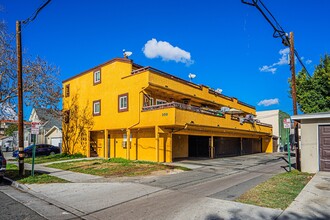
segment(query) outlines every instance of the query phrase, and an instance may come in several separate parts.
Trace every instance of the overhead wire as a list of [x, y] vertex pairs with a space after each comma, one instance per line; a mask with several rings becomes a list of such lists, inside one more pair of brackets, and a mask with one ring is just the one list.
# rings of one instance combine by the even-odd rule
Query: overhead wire
[[47, 0], [45, 3], [40, 6], [39, 7], [30, 17], [23, 21], [22, 20], [22, 24], [27, 25], [31, 22], [34, 21], [42, 9], [46, 7], [51, 1], [52, 0]]
[[[258, 10], [272, 27], [274, 31], [273, 36], [275, 38], [280, 38], [282, 39], [282, 43], [286, 46], [290, 46], [290, 41], [287, 32], [284, 31], [284, 30], [275, 17], [261, 0], [250, 0], [253, 2], [250, 2], [246, 0], [241, 0], [242, 3], [252, 6], [256, 7]], [[294, 53], [302, 67], [304, 68], [309, 78], [311, 76], [308, 71], [298, 53], [296, 49], [294, 49]], [[264, 10], [266, 11], [270, 17], [270, 19], [267, 15], [264, 11]], [[263, 7], [261, 8], [258, 3]], [[265, 10], [261, 9], [264, 8], [264, 9]], [[272, 18], [273, 22], [271, 20]]]

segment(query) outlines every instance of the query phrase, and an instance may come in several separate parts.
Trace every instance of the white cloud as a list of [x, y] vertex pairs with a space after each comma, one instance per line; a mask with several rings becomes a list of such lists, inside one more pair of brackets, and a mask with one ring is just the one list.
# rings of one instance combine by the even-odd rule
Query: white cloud
[[312, 60], [308, 59], [307, 61], [306, 59], [306, 64], [308, 64], [308, 65], [312, 63]]
[[147, 42], [142, 50], [146, 57], [151, 59], [160, 57], [164, 61], [168, 61], [172, 60], [172, 61], [184, 63], [188, 65], [193, 64], [194, 61], [191, 58], [191, 57], [190, 53], [175, 46], [176, 47], [173, 46], [169, 43], [165, 41], [157, 41], [157, 40], [153, 38]]
[[263, 100], [258, 103], [258, 106], [267, 106], [279, 104], [279, 99], [277, 98], [273, 98], [275, 99], [267, 99]]
[[273, 68], [275, 67], [264, 65], [266, 66], [264, 66], [258, 69], [262, 72], [271, 72], [273, 74], [276, 72], [277, 68]]
[[288, 55], [290, 51], [289, 49], [290, 48], [280, 49], [279, 54], [282, 56], [279, 59], [279, 61], [274, 63], [271, 65], [265, 65], [259, 68], [259, 71], [262, 72], [270, 72], [274, 75], [277, 70], [276, 66], [281, 66], [287, 64], [288, 64]]

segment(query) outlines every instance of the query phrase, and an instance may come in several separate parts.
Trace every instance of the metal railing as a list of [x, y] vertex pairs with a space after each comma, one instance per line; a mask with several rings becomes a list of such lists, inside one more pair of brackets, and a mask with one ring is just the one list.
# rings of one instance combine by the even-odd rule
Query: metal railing
[[159, 109], [172, 108], [172, 107], [184, 110], [186, 110], [199, 113], [207, 114], [220, 117], [224, 117], [224, 113], [219, 110], [216, 110], [204, 107], [198, 107], [185, 104], [176, 102], [171, 102], [167, 103], [149, 106], [144, 106], [142, 109], [142, 111], [148, 111], [155, 110]]

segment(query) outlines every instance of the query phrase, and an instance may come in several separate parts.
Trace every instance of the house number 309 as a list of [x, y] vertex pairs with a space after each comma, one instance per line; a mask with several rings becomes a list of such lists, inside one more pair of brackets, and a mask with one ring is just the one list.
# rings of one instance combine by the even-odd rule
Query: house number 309
[[168, 113], [162, 113], [162, 116], [168, 116]]

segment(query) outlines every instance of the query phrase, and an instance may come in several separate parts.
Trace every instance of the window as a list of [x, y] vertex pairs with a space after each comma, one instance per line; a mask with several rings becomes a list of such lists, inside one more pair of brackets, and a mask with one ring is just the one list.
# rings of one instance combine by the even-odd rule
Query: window
[[101, 115], [101, 100], [96, 100], [98, 101], [94, 101], [93, 104], [93, 115], [96, 116]]
[[69, 97], [70, 95], [70, 84], [67, 84], [65, 87], [65, 97]]
[[65, 110], [63, 115], [64, 123], [66, 123], [66, 124], [70, 122], [70, 110], [66, 110], [66, 112]]
[[154, 99], [149, 96], [145, 95], [144, 96], [144, 106], [152, 106], [154, 103]]
[[128, 93], [120, 95], [118, 97], [118, 110], [119, 112], [128, 111]]
[[97, 84], [101, 83], [101, 69], [97, 69], [99, 70], [94, 71], [94, 81], [93, 79], [94, 85]]
[[159, 105], [167, 103], [166, 102], [166, 101], [158, 99], [156, 99], [156, 105]]

